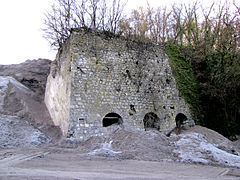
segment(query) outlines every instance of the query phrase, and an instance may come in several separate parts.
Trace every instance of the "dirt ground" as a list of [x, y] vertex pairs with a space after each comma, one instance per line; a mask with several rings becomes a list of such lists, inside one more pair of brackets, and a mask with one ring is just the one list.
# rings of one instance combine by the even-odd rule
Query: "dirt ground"
[[143, 179], [174, 180], [200, 180], [204, 179], [208, 180], [235, 180], [240, 179], [240, 169], [223, 167], [201, 165], [197, 164], [186, 164], [174, 162], [160, 161], [162, 162], [129, 160], [121, 160], [109, 157], [97, 156], [92, 156], [85, 153], [79, 153], [78, 148], [74, 148], [44, 147], [39, 148], [9, 149], [0, 149], [0, 180], [82, 180], [86, 179], [89, 180], [96, 179], [100, 180], [115, 179], [124, 179], [139, 180]]

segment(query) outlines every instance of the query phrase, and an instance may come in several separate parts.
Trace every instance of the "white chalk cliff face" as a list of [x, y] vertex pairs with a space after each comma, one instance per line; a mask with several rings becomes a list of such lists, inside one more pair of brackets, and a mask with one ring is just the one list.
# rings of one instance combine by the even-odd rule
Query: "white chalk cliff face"
[[6, 93], [8, 86], [8, 82], [10, 81], [6, 79], [8, 78], [0, 77], [0, 113], [3, 109], [4, 101], [5, 95], [6, 97]]
[[[48, 138], [52, 140], [56, 140], [61, 138], [61, 132], [58, 126], [57, 128], [52, 121], [44, 102], [43, 102], [46, 83], [50, 68], [51, 61], [44, 59], [37, 60], [29, 60], [25, 62], [20, 64], [8, 65], [0, 65], [0, 111], [2, 126], [6, 130], [1, 140], [0, 146], [4, 144], [3, 142], [3, 138], [7, 139], [13, 136], [14, 137], [17, 133], [21, 133], [20, 129], [15, 129], [16, 126], [11, 126], [8, 122], [13, 124], [17, 123], [20, 128], [25, 129], [21, 125], [22, 122], [26, 128], [26, 131], [22, 131], [22, 135], [18, 134], [16, 141], [20, 141], [24, 139], [24, 137], [30, 137], [34, 134], [38, 136], [37, 134], [41, 133]], [[13, 144], [19, 144], [14, 142], [12, 140]], [[50, 140], [46, 140], [47, 143]], [[28, 128], [25, 126], [30, 126]], [[25, 139], [28, 142], [30, 141]], [[34, 128], [31, 130], [29, 129]]]
[[37, 60], [28, 60], [20, 64], [4, 65], [0, 65], [0, 76], [8, 76], [12, 77], [19, 82], [27, 87], [31, 90], [37, 95], [38, 95], [39, 100], [43, 100], [46, 82], [50, 67], [51, 61], [46, 59], [39, 59]]
[[40, 145], [44, 143], [50, 143], [50, 138], [45, 135], [39, 130], [33, 126], [21, 116], [26, 114], [27, 110], [24, 103], [24, 96], [30, 97], [34, 96], [30, 89], [25, 86], [14, 79], [14, 78], [7, 76], [6, 77], [0, 76], [0, 113], [1, 111], [0, 118], [0, 147], [20, 147], [32, 145]]
[[[21, 99], [17, 99], [18, 95], [22, 94], [30, 96], [32, 96], [32, 94], [31, 90], [22, 84], [17, 81], [13, 78], [9, 76], [0, 76], [0, 112], [4, 114], [11, 114], [17, 113], [20, 111], [21, 107]], [[11, 101], [7, 101], [8, 96], [15, 97], [11, 99], [13, 100]], [[8, 105], [12, 105], [11, 107], [7, 107]], [[11, 110], [9, 109], [7, 108], [11, 108]], [[16, 115], [18, 114], [14, 114]]]

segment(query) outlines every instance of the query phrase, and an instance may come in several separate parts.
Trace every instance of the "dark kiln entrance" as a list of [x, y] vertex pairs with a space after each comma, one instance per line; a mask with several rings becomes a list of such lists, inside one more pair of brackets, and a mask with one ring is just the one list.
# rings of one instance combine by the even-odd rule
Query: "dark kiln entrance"
[[144, 126], [145, 130], [150, 129], [155, 129], [160, 130], [160, 120], [158, 116], [154, 113], [152, 112], [147, 113], [144, 117], [143, 122], [144, 122]]
[[187, 119], [187, 117], [182, 113], [178, 113], [180, 114], [177, 114], [175, 119], [176, 123], [176, 127], [178, 127], [178, 129], [181, 125], [185, 124], [184, 123]]
[[109, 113], [103, 118], [102, 125], [103, 123], [103, 127], [107, 127], [112, 125], [115, 124], [119, 125], [123, 123], [122, 118], [119, 114], [115, 113]]

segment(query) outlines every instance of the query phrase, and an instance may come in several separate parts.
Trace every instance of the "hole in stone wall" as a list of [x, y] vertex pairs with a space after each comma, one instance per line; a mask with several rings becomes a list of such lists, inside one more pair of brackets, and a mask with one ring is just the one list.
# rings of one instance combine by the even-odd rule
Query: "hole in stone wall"
[[130, 104], [130, 108], [129, 115], [134, 115], [136, 112], [134, 105]]
[[166, 83], [169, 84], [170, 84], [171, 81], [168, 79], [166, 79]]
[[79, 69], [81, 73], [85, 74], [85, 72], [81, 69], [82, 68], [78, 66], [77, 69], [78, 71]]
[[170, 109], [175, 109], [175, 107], [174, 106], [170, 106]]
[[112, 125], [115, 124], [119, 125], [123, 123], [122, 118], [119, 114], [115, 113], [109, 113], [103, 118], [102, 125], [103, 123], [103, 127], [107, 127]]
[[158, 116], [154, 113], [152, 112], [147, 113], [144, 117], [143, 122], [144, 122], [144, 126], [145, 130], [152, 128], [155, 129], [160, 130], [160, 120]]
[[134, 105], [130, 104], [130, 109], [136, 112]]
[[119, 86], [114, 89], [118, 92], [122, 91], [121, 90], [121, 87]]
[[187, 117], [182, 113], [178, 113], [175, 118], [176, 124], [176, 126], [179, 128], [183, 123], [184, 125], [184, 123], [187, 119]]
[[129, 79], [131, 79], [131, 75], [129, 70], [126, 70], [127, 75]]

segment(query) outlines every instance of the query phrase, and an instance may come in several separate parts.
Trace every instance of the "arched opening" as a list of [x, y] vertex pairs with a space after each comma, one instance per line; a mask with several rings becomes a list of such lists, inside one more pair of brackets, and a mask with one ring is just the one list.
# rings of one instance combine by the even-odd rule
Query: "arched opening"
[[176, 124], [176, 126], [179, 128], [183, 123], [184, 125], [184, 123], [187, 119], [187, 117], [182, 113], [178, 113], [175, 118]]
[[102, 125], [103, 123], [103, 127], [107, 127], [112, 125], [115, 124], [119, 125], [123, 123], [122, 119], [120, 115], [116, 113], [109, 113], [103, 118]]
[[147, 113], [144, 117], [143, 122], [144, 122], [144, 126], [145, 130], [150, 129], [150, 128], [160, 130], [160, 120], [158, 116], [154, 113], [152, 112]]

